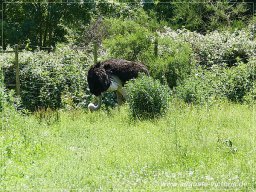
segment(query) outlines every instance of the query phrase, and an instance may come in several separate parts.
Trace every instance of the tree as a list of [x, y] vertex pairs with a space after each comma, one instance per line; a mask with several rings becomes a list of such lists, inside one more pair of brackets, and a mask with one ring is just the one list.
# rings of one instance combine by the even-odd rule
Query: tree
[[25, 3], [15, 3], [11, 1], [6, 2], [2, 4], [3, 10], [3, 20], [0, 22], [3, 26], [3, 48], [5, 49], [8, 44], [12, 45], [15, 44], [27, 44], [28, 42], [32, 45], [37, 46], [55, 46], [57, 42], [61, 42], [65, 41], [65, 36], [67, 33], [65, 26], [71, 27], [74, 29], [80, 24], [84, 25], [90, 22], [92, 12], [95, 6], [94, 1], [90, 1], [86, 0], [84, 3], [80, 1], [71, 3], [54, 3], [50, 1], [44, 2], [45, 3], [39, 2]]

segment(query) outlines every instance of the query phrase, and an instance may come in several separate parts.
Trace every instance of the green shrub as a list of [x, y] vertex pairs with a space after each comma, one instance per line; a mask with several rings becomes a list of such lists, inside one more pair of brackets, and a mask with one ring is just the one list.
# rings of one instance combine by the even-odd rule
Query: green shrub
[[0, 112], [2, 112], [6, 104], [8, 98], [8, 94], [6, 93], [6, 89], [4, 87], [2, 83], [1, 82], [0, 89]]
[[201, 103], [211, 102], [217, 99], [224, 98], [229, 100], [233, 102], [242, 102], [246, 99], [245, 96], [247, 96], [247, 100], [251, 95], [253, 99], [253, 79], [252, 79], [255, 75], [254, 66], [242, 63], [237, 66], [229, 68], [227, 68], [215, 65], [212, 66], [211, 69], [206, 70], [199, 67], [193, 71], [193, 75], [186, 79], [183, 84], [179, 85], [175, 90], [177, 96], [186, 102], [198, 104]]
[[197, 69], [193, 71], [193, 75], [186, 79], [183, 84], [181, 84], [177, 87], [175, 89], [176, 96], [177, 96], [183, 100], [188, 103], [199, 104], [212, 102], [217, 96], [221, 97], [221, 90], [219, 90], [220, 86], [219, 86], [221, 81], [224, 76], [220, 73], [217, 73], [220, 71], [218, 67], [216, 71], [212, 73], [209, 71], [205, 71], [198, 67]]
[[143, 51], [147, 50], [151, 43], [150, 42], [148, 35], [145, 31], [138, 31], [138, 32], [131, 34], [127, 34], [123, 36], [122, 35], [118, 35], [111, 39], [105, 41], [105, 45], [111, 56], [115, 58], [123, 58], [125, 59], [135, 61], [133, 60], [138, 60], [139, 56], [143, 53]]
[[164, 114], [165, 114], [166, 110], [168, 106], [168, 100], [169, 94], [167, 86], [162, 85], [159, 81], [147, 76], [143, 76], [133, 80], [129, 81], [126, 86], [128, 95], [128, 103], [130, 108], [130, 112], [133, 118], [145, 119], [158, 117]]
[[[72, 50], [67, 47], [63, 47], [59, 46], [54, 53], [48, 53], [41, 51], [30, 52], [28, 51], [24, 51], [19, 54], [20, 70], [21, 92], [21, 102], [26, 109], [33, 111], [39, 108], [50, 108], [54, 109], [62, 107], [65, 107], [65, 103], [62, 98], [69, 97], [75, 105], [79, 105], [86, 106], [89, 102], [91, 97], [87, 88], [87, 82], [86, 78], [88, 66], [87, 59], [82, 52]], [[5, 83], [8, 84], [15, 82], [15, 73], [12, 67], [13, 62], [13, 58], [11, 58], [6, 60], [4, 68]]]
[[256, 103], [256, 79], [253, 83], [253, 85], [249, 92], [248, 91], [244, 97], [244, 99], [245, 103], [249, 104]]
[[[15, 109], [16, 106], [16, 109], [20, 107], [19, 99], [15, 97], [15, 93], [14, 90], [9, 91], [6, 87], [4, 83], [4, 77], [2, 74], [0, 77], [0, 114], [0, 118], [2, 117], [2, 119], [3, 121], [4, 115], [7, 111], [11, 111]], [[0, 68], [0, 73], [3, 74], [2, 68]], [[1, 113], [3, 112], [4, 112], [3, 114]]]
[[[140, 56], [141, 55], [151, 46], [151, 42], [150, 37], [151, 35], [148, 29], [142, 27], [137, 23], [133, 21], [124, 21], [120, 23], [120, 21], [118, 20], [113, 20], [114, 22], [111, 27], [113, 27], [109, 30], [113, 30], [113, 31], [109, 33], [113, 33], [114, 30], [114, 34], [109, 36], [103, 43], [104, 48], [105, 48], [111, 57], [117, 58], [121, 58], [129, 60], [139, 60]], [[117, 26], [116, 27], [115, 22], [121, 24]], [[128, 25], [123, 25], [126, 24]]]
[[150, 60], [148, 62], [151, 74], [154, 78], [159, 79], [162, 83], [166, 82], [170, 88], [172, 88], [176, 86], [181, 83], [182, 83], [183, 80], [189, 76], [194, 66], [192, 56], [192, 50], [188, 43], [175, 41], [170, 38], [165, 37], [163, 38], [159, 38], [158, 43], [158, 57]]
[[[104, 40], [103, 45], [107, 52], [107, 57], [122, 58], [129, 60], [135, 60], [140, 61], [145, 64], [149, 67], [150, 73], [154, 78], [159, 79], [162, 83], [165, 82], [172, 88], [176, 86], [182, 82], [190, 73], [193, 67], [192, 50], [190, 44], [180, 39], [176, 39], [156, 33], [157, 26], [153, 20], [147, 27], [146, 25], [137, 18], [135, 20], [121, 19], [113, 19], [105, 20], [106, 26], [108, 26], [108, 37]], [[155, 50], [155, 41], [157, 37], [157, 56]], [[148, 19], [144, 18], [141, 20], [145, 21]]]
[[[63, 46], [59, 45], [54, 53], [48, 53], [41, 51], [30, 52], [25, 50], [19, 54], [21, 89], [21, 99], [22, 107], [31, 111], [47, 109], [47, 108], [56, 109], [60, 108], [73, 109], [79, 107], [86, 107], [93, 100], [92, 95], [89, 91], [87, 83], [87, 72], [90, 65], [92, 65], [90, 58], [85, 57], [84, 52], [72, 50], [67, 46]], [[10, 54], [2, 57], [5, 62], [3, 67], [4, 75], [4, 85], [15, 84], [15, 72], [13, 64], [14, 56]], [[116, 99], [114, 93], [105, 93], [103, 99], [103, 108], [107, 109], [116, 105]], [[11, 89], [15, 87], [7, 87], [7, 89]]]
[[224, 32], [214, 31], [203, 35], [199, 33], [189, 31], [185, 29], [175, 31], [165, 26], [164, 31], [158, 34], [162, 38], [167, 37], [176, 41], [186, 42], [190, 44], [193, 50], [194, 55], [198, 64], [207, 68], [209, 68], [214, 65], [230, 66], [235, 66], [242, 62], [247, 63], [254, 54], [256, 46], [256, 42], [253, 38], [253, 34], [250, 29], [237, 30], [233, 32], [225, 31]]
[[236, 67], [231, 67], [233, 68], [229, 69], [226, 70], [228, 78], [226, 82], [225, 83], [225, 94], [226, 96], [230, 101], [241, 102], [243, 101], [243, 97], [247, 94], [246, 93], [250, 91], [253, 82], [250, 79], [250, 74], [248, 70], [248, 66], [245, 65], [245, 64], [241, 64]]
[[[181, 3], [172, 3], [173, 14], [170, 10], [167, 11], [172, 13], [172, 25], [178, 28], [184, 27], [192, 31], [196, 31], [201, 33], [205, 33], [209, 31], [213, 31], [217, 29], [219, 30], [235, 28], [241, 28], [245, 27], [248, 23], [249, 19], [254, 15], [249, 11], [249, 7], [254, 7], [248, 3], [236, 3], [229, 1], [203, 1], [191, 0], [193, 1], [180, 1]], [[164, 16], [164, 12], [160, 14]], [[185, 2], [190, 2], [186, 4]], [[167, 6], [168, 4], [163, 5]]]

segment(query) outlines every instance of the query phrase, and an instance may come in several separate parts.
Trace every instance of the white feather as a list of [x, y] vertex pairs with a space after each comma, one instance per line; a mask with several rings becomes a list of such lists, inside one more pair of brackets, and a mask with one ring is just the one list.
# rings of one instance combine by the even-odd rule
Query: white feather
[[110, 79], [111, 79], [111, 83], [110, 86], [107, 91], [111, 91], [109, 92], [113, 91], [116, 91], [121, 88], [122, 88], [122, 81], [116, 76], [111, 76]]

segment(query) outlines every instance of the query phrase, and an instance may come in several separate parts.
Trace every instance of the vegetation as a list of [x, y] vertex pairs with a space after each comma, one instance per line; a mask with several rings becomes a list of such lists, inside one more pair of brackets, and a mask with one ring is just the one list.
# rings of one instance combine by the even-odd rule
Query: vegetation
[[107, 114], [103, 111], [96, 113], [87, 113], [81, 110], [77, 110], [66, 112], [60, 110], [58, 115], [50, 111], [46, 113], [41, 111], [34, 115], [26, 116], [11, 112], [6, 112], [2, 124], [0, 145], [2, 156], [0, 160], [1, 170], [1, 190], [6, 191], [20, 190], [18, 191], [43, 189], [48, 190], [80, 190], [84, 191], [99, 190], [107, 191], [111, 190], [118, 191], [126, 189], [134, 191], [141, 190], [160, 191], [164, 190], [177, 191], [188, 189], [209, 190], [230, 190], [251, 191], [255, 190], [254, 175], [254, 164], [256, 157], [253, 152], [254, 142], [255, 121], [252, 108], [245, 105], [223, 102], [210, 108], [195, 106], [173, 101], [166, 115], [157, 121], [147, 120], [134, 122], [129, 120], [127, 106], [116, 109]]
[[[15, 3], [13, 0], [9, 0], [2, 4], [3, 18], [0, 23], [5, 29], [0, 35], [4, 35], [3, 44], [4, 50], [9, 44], [13, 45], [17, 43], [24, 44], [30, 44], [34, 50], [37, 46], [54, 46], [59, 42], [68, 41], [69, 39], [67, 35], [71, 32], [77, 35], [82, 34], [79, 31], [83, 25], [87, 25], [96, 17], [100, 15], [111, 18], [126, 18], [130, 19], [136, 17], [142, 22], [144, 26], [149, 24], [143, 22], [148, 15], [151, 21], [153, 16], [155, 21], [159, 22], [163, 22], [173, 28], [178, 29], [184, 27], [189, 30], [204, 33], [218, 29], [222, 30], [227, 28], [236, 29], [240, 29], [247, 26], [251, 19], [253, 14], [253, 3], [249, 3], [245, 0], [241, 2], [233, 1], [210, 1], [199, 3], [196, 0], [190, 1], [185, 0], [181, 1], [142, 1], [142, 3], [134, 1], [130, 1], [130, 3], [121, 3], [117, 1], [110, 2], [106, 0], [94, 1], [95, 0], [78, 1], [74, 1], [66, 3], [52, 2]], [[141, 13], [145, 16], [140, 17]]]
[[126, 87], [128, 98], [129, 107], [132, 117], [135, 118], [144, 119], [148, 119], [163, 116], [165, 113], [168, 106], [168, 98], [169, 96], [168, 87], [163, 85], [158, 81], [153, 79], [153, 78], [145, 76], [143, 76], [135, 80], [131, 80], [131, 81], [127, 83]]
[[[89, 65], [85, 63], [87, 59], [81, 51], [73, 51], [67, 47], [59, 46], [54, 53], [47, 53], [43, 51], [29, 52], [25, 51], [19, 54], [21, 90], [21, 101], [24, 108], [34, 111], [39, 108], [45, 108], [49, 107], [54, 109], [58, 108], [65, 107], [65, 101], [69, 100], [76, 105], [86, 105], [85, 101], [88, 100], [87, 97], [91, 98], [88, 91], [86, 91], [87, 86], [86, 75], [86, 69]], [[11, 57], [5, 59], [5, 63], [9, 65], [4, 66], [5, 81], [7, 85], [11, 82], [15, 83], [15, 72], [12, 64], [13, 58]]]
[[[117, 1], [75, 1], [64, 3], [45, 1], [16, 3], [12, 1], [2, 3], [1, 37], [2, 41], [0, 92], [0, 114], [1, 118], [0, 141], [0, 187], [0, 191], [35, 191], [39, 190], [74, 191], [138, 191], [231, 190], [256, 191], [254, 165], [256, 157], [253, 152], [255, 123], [256, 81], [256, 62], [255, 13], [253, 13], [253, 4], [246, 1], [186, 1], [131, 1], [124, 3]], [[105, 92], [102, 110], [90, 114], [86, 107], [93, 99], [88, 89], [86, 77], [88, 68], [97, 60], [101, 61], [110, 58], [120, 58], [142, 62], [148, 67], [150, 76], [130, 81], [126, 86], [129, 98], [123, 106], [116, 108], [115, 94]], [[14, 88], [15, 80], [14, 53], [9, 53], [15, 44], [19, 44], [19, 55], [21, 90], [20, 96], [16, 95]]]
[[250, 94], [252, 98], [251, 90], [253, 92], [255, 82], [254, 77], [255, 73], [253, 65], [241, 63], [238, 66], [229, 68], [214, 66], [209, 70], [198, 69], [182, 84], [176, 87], [175, 91], [177, 96], [185, 101], [185, 102], [197, 104], [212, 103], [220, 99], [227, 99], [234, 102], [238, 102], [242, 103], [246, 100], [245, 95]]

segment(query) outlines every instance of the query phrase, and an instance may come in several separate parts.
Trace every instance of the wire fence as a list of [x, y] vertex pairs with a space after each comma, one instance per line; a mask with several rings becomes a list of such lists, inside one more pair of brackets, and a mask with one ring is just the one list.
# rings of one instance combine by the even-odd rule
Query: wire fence
[[[19, 97], [21, 89], [20, 82], [20, 69], [19, 56], [19, 52], [23, 52], [22, 51], [30, 48], [34, 48], [38, 50], [42, 50], [53, 51], [54, 49], [54, 47], [39, 46], [35, 45], [19, 44], [20, 45], [16, 44], [12, 46], [9, 47], [13, 50], [5, 50], [1, 49], [1, 53], [3, 54], [7, 53], [8, 54], [14, 54], [14, 62], [15, 82], [9, 82], [6, 86], [10, 88], [11, 87], [15, 88], [16, 93]], [[96, 55], [95, 60], [97, 60], [97, 48], [95, 45], [94, 55]], [[44, 65], [44, 67], [49, 67], [49, 70], [54, 67], [51, 65]], [[41, 83], [36, 83], [39, 84]]]
[[[23, 51], [23, 50], [27, 48], [27, 44], [19, 44], [21, 45], [16, 45], [9, 47], [13, 49], [14, 50], [8, 50], [6, 51], [2, 50], [2, 53], [10, 53], [14, 54], [14, 66], [13, 66], [15, 77], [15, 81], [7, 82], [9, 84], [5, 85], [9, 88], [15, 88], [16, 93], [19, 97], [21, 90], [21, 82], [20, 77], [21, 69], [19, 59], [19, 53]], [[59, 64], [58, 66], [54, 66], [50, 64], [49, 65], [45, 64], [41, 66], [43, 67], [42, 71], [47, 70], [47, 73], [52, 74], [56, 73], [56, 72], [57, 67], [61, 67], [60, 68], [64, 66], [64, 64]], [[94, 63], [97, 63], [98, 57], [98, 51], [99, 47], [97, 43], [94, 43], [92, 49]], [[155, 57], [159, 57], [158, 44], [157, 37], [153, 43], [154, 48], [153, 53]], [[224, 63], [233, 63], [238, 60], [234, 58], [230, 59], [218, 59], [213, 62]], [[54, 48], [52, 47], [29, 45], [29, 47], [33, 47], [39, 50], [43, 50], [41, 49], [48, 50], [54, 50]], [[31, 91], [35, 88], [39, 88], [43, 86], [45, 82], [34, 82], [37, 83], [32, 85], [30, 90]], [[48, 90], [53, 90], [56, 88], [51, 88], [50, 86], [46, 86]], [[80, 49], [80, 48], [84, 50], [84, 47], [76, 47], [76, 49]], [[208, 62], [212, 62], [212, 60], [209, 60]], [[206, 59], [205, 61], [206, 63], [208, 61]]]
[[52, 46], [48, 47], [44, 46], [33, 45], [27, 44], [16, 44], [12, 46], [9, 47], [13, 49], [13, 50], [6, 50], [8, 51], [1, 49], [0, 51], [3, 53], [12, 53], [16, 51], [14, 50], [16, 46], [18, 46], [18, 51], [21, 51], [25, 49], [34, 48], [40, 50], [48, 50], [53, 51], [54, 49], [54, 47]]

